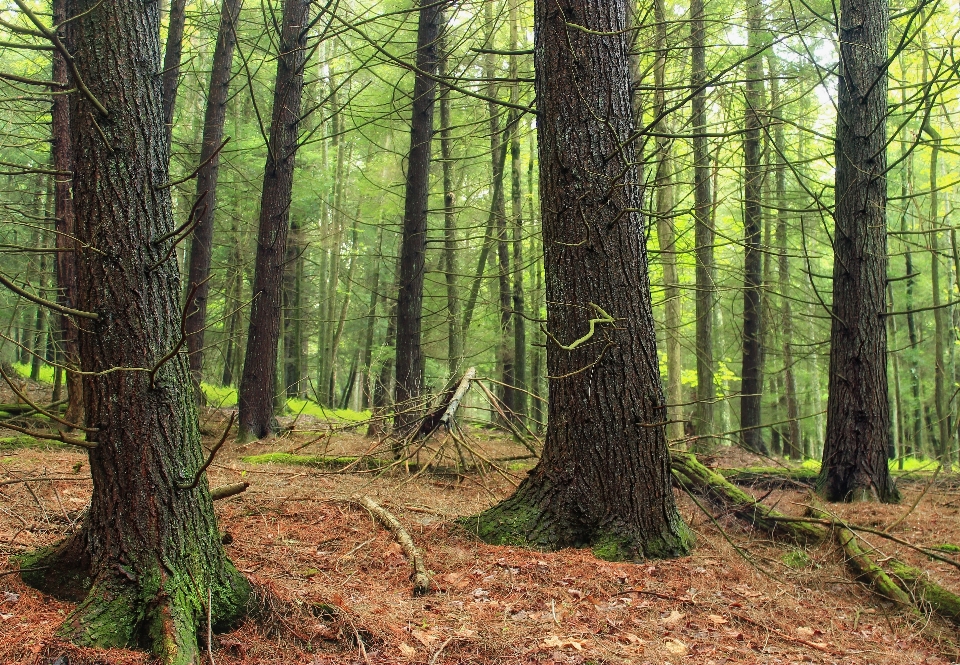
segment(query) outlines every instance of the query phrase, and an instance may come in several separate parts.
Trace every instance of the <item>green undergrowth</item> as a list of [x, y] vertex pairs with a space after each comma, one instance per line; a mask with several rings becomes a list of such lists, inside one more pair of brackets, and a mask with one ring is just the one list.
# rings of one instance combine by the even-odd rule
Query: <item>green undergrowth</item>
[[255, 465], [266, 464], [283, 464], [326, 469], [347, 467], [354, 464], [356, 468], [367, 469], [376, 469], [388, 466], [390, 462], [372, 457], [360, 458], [353, 456], [335, 456], [301, 455], [279, 452], [272, 452], [240, 458], [242, 462]]
[[15, 435], [17, 436], [5, 437], [0, 438], [0, 451], [20, 449], [36, 449], [40, 450], [49, 449], [58, 449], [65, 448], [66, 444], [56, 441], [38, 439], [32, 436], [26, 435]]
[[[54, 383], [54, 375], [55, 371], [54, 367], [43, 363], [40, 368], [39, 377], [39, 383], [52, 384]], [[14, 363], [13, 367], [20, 376], [24, 378], [30, 377], [31, 373], [31, 365], [29, 364]]]
[[[288, 398], [286, 402], [285, 415], [295, 416], [302, 415], [325, 420], [338, 420], [350, 422], [360, 422], [368, 420], [371, 416], [371, 411], [355, 411], [347, 409], [328, 409], [313, 401], [296, 398]], [[238, 392], [236, 388], [216, 386], [205, 382], [201, 384], [207, 404], [217, 408], [229, 408], [236, 407], [238, 400]]]

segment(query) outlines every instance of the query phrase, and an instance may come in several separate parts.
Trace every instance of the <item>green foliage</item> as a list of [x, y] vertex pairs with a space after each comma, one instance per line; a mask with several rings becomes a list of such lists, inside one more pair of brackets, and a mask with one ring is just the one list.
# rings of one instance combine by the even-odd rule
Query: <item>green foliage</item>
[[0, 438], [0, 450], [25, 449], [42, 449], [63, 448], [67, 445], [57, 441], [45, 440], [41, 440], [31, 436], [22, 434], [20, 435]]
[[808, 567], [812, 564], [812, 561], [808, 554], [802, 549], [794, 548], [781, 557], [781, 561], [787, 566], [794, 569], [800, 569]]
[[[45, 363], [41, 365], [39, 375], [39, 382], [52, 385], [54, 382], [55, 368], [52, 366]], [[14, 363], [13, 367], [21, 377], [29, 377], [31, 374], [31, 364]]]
[[284, 464], [317, 468], [340, 468], [354, 465], [358, 468], [363, 469], [381, 468], [389, 465], [389, 462], [370, 457], [362, 458], [351, 456], [325, 456], [301, 455], [279, 452], [270, 452], [241, 458], [241, 461], [250, 464]]

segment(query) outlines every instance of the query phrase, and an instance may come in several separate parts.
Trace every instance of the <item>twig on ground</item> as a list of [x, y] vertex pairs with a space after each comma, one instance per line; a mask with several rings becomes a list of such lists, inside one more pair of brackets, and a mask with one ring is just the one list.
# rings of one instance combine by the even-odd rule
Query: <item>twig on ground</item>
[[396, 517], [383, 508], [369, 497], [354, 495], [351, 500], [367, 509], [382, 524], [391, 531], [413, 567], [413, 571], [411, 575], [414, 584], [413, 593], [417, 596], [427, 594], [430, 588], [431, 582], [421, 554], [416, 547], [411, 537]]

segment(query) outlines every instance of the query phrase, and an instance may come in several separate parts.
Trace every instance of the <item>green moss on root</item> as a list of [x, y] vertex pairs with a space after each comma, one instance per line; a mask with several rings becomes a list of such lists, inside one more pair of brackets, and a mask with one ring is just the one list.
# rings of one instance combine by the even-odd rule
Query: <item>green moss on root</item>
[[371, 469], [382, 468], [390, 463], [374, 458], [362, 458], [346, 456], [324, 456], [300, 455], [278, 452], [274, 452], [244, 457], [240, 461], [251, 464], [283, 464], [321, 468], [340, 468], [352, 465], [365, 469]]

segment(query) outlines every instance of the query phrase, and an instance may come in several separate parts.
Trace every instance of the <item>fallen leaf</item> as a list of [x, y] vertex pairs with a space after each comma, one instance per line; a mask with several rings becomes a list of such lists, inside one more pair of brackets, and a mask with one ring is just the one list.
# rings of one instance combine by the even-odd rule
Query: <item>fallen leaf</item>
[[544, 641], [541, 646], [548, 648], [564, 649], [568, 647], [572, 648], [578, 651], [582, 651], [584, 646], [584, 642], [570, 639], [564, 639], [554, 635], [549, 635]]
[[20, 595], [16, 593], [4, 591], [4, 602], [13, 603], [19, 602]]
[[796, 633], [802, 637], [811, 637], [816, 633], [813, 629], [804, 626], [800, 626], [795, 629]]
[[728, 620], [720, 615], [711, 614], [706, 617], [712, 622], [717, 625], [720, 625], [728, 623]]
[[416, 651], [413, 647], [405, 643], [400, 643], [399, 648], [402, 655], [406, 658], [411, 658], [415, 655]]
[[432, 634], [417, 630], [412, 630], [411, 635], [427, 648], [430, 648], [433, 642], [437, 641], [439, 638]]
[[678, 657], [685, 656], [689, 651], [688, 645], [676, 639], [669, 639], [664, 644], [664, 648], [673, 655]]
[[627, 633], [622, 636], [623, 640], [630, 644], [637, 645], [646, 643], [640, 638], [636, 635], [632, 633]]
[[669, 616], [662, 619], [662, 623], [669, 625], [674, 625], [678, 623], [685, 618], [686, 614], [679, 612], [676, 610], [672, 610]]

